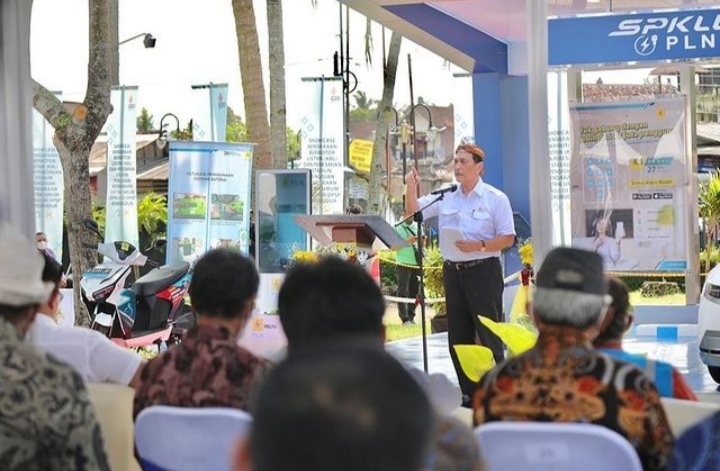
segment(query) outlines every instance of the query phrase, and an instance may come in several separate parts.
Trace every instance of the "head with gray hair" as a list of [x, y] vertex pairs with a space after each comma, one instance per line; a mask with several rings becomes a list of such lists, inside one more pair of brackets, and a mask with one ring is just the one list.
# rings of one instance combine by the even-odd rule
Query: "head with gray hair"
[[533, 300], [533, 312], [538, 321], [544, 324], [566, 326], [584, 330], [598, 324], [610, 303], [607, 281], [604, 275], [602, 258], [596, 253], [568, 247], [561, 247], [550, 251], [538, 272]]

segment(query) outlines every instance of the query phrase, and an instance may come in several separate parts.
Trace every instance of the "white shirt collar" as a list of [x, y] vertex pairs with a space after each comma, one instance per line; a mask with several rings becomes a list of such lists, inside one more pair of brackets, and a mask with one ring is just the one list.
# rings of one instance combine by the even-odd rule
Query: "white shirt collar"
[[[479, 177], [478, 181], [473, 189], [469, 192], [467, 196], [470, 196], [471, 193], [475, 193], [479, 196], [482, 196], [485, 190], [485, 185], [482, 179], [482, 177]], [[462, 195], [462, 188], [460, 188], [460, 192]]]
[[38, 312], [34, 321], [34, 323], [39, 325], [43, 327], [58, 327], [57, 323], [53, 318], [48, 315]]

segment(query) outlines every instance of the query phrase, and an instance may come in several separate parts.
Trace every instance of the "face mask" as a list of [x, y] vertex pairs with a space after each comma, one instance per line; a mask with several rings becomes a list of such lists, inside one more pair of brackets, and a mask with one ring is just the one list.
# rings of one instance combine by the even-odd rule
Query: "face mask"
[[39, 241], [41, 242], [37, 242], [37, 248], [40, 250], [45, 250], [47, 246], [47, 243], [43, 241]]

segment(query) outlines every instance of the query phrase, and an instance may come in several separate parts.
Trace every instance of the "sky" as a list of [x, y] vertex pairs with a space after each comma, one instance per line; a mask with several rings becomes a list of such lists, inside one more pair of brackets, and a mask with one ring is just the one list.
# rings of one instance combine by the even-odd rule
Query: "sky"
[[[139, 86], [139, 106], [148, 108], [158, 126], [161, 115], [172, 113], [178, 116], [183, 126], [192, 118], [191, 85], [214, 83], [229, 83], [228, 103], [238, 115], [244, 115], [234, 18], [230, 0], [119, 0], [119, 36], [121, 41], [140, 33], [151, 33], [158, 39], [154, 49], [145, 49], [141, 39], [120, 46], [120, 84]], [[31, 30], [31, 64], [33, 78], [51, 90], [62, 92], [64, 101], [81, 101], [84, 97], [87, 78], [88, 43], [88, 0], [34, 0]], [[332, 56], [339, 47], [339, 3], [335, 0], [318, 0], [314, 9], [310, 0], [290, 0], [283, 2], [284, 12], [288, 125], [299, 129], [303, 99], [301, 77], [331, 76], [333, 69]], [[408, 54], [412, 57], [414, 97], [436, 105], [449, 105], [453, 99], [453, 73], [464, 71], [404, 38], [399, 63], [395, 99], [396, 107], [410, 103], [408, 64]], [[358, 89], [366, 92], [369, 97], [379, 99], [382, 92], [382, 27], [374, 23], [373, 36], [375, 45], [372, 65], [367, 64], [364, 57], [365, 17], [351, 11], [351, 69], [358, 77]], [[269, 93], [267, 74], [267, 26], [264, 2], [255, 1], [257, 23], [265, 76], [266, 93]], [[641, 82], [647, 75], [647, 68], [624, 73], [616, 71], [599, 73], [605, 83]], [[584, 79], [593, 84], [598, 77], [590, 72]], [[388, 43], [391, 32], [387, 30]]]

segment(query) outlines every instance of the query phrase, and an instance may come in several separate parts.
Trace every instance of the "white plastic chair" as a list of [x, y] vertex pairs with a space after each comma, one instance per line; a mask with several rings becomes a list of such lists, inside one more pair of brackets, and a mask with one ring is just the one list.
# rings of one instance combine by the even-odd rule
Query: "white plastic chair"
[[641, 463], [635, 450], [625, 438], [613, 431], [601, 426], [590, 424], [566, 423], [506, 422], [494, 422], [477, 427], [474, 432], [489, 471], [525, 470], [530, 471], [605, 471], [609, 470], [642, 471]]
[[143, 468], [161, 471], [228, 471], [232, 469], [232, 450], [238, 439], [248, 434], [252, 423], [252, 417], [244, 411], [227, 408], [188, 408], [164, 406], [152, 406], [140, 412], [136, 419], [135, 428], [135, 437], [136, 449]]

